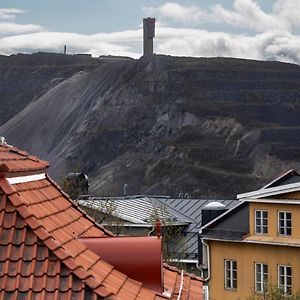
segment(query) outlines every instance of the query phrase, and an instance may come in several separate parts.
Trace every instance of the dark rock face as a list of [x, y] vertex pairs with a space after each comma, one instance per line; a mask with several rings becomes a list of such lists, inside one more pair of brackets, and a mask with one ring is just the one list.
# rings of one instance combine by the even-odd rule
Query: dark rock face
[[[265, 62], [219, 58], [185, 58], [162, 56], [134, 60], [112, 62], [81, 62], [81, 71], [76, 71], [73, 63], [68, 65], [74, 72], [64, 73], [59, 84], [51, 83], [59, 77], [55, 74], [39, 76], [18, 65], [6, 66], [7, 81], [0, 81], [0, 90], [13, 90], [12, 85], [23, 85], [10, 102], [0, 93], [1, 108], [0, 119], [7, 122], [0, 127], [0, 135], [5, 136], [8, 142], [51, 161], [50, 173], [57, 178], [68, 172], [80, 170], [90, 175], [93, 191], [102, 194], [122, 194], [124, 184], [128, 183], [128, 193], [167, 194], [176, 196], [180, 193], [188, 193], [194, 197], [235, 197], [236, 193], [243, 192], [257, 188], [270, 179], [289, 168], [300, 168], [300, 117], [300, 66], [275, 62]], [[5, 106], [12, 107], [9, 116], [5, 116]], [[20, 73], [28, 79], [28, 83], [18, 77]], [[39, 66], [40, 72], [44, 72], [48, 67]], [[46, 83], [41, 83], [43, 77]]]

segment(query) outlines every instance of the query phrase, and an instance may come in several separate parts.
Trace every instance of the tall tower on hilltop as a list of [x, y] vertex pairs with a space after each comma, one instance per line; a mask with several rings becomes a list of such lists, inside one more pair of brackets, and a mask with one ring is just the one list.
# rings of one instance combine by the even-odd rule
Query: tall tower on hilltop
[[155, 36], [155, 18], [148, 17], [143, 19], [143, 55], [152, 55], [153, 53], [153, 39]]

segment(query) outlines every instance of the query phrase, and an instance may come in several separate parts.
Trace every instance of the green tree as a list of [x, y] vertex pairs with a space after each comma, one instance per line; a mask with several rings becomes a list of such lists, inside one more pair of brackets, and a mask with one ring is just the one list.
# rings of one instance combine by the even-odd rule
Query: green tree
[[155, 235], [155, 226], [157, 221], [159, 220], [162, 226], [161, 225], [162, 230], [161, 234], [162, 238], [162, 250], [163, 260], [176, 267], [185, 268], [185, 264], [180, 261], [180, 257], [178, 257], [178, 254], [184, 255], [186, 252], [185, 246], [186, 248], [185, 240], [183, 234], [183, 227], [174, 224], [174, 220], [171, 219], [169, 215], [165, 206], [157, 206], [150, 212], [149, 216], [149, 220], [154, 228], [148, 233], [151, 235]]
[[270, 284], [268, 287], [267, 291], [261, 294], [260, 294], [253, 292], [252, 294], [247, 300], [292, 300], [300, 300], [300, 294], [299, 292], [295, 293], [293, 293], [290, 295], [286, 295], [283, 290], [279, 288], [276, 286]]

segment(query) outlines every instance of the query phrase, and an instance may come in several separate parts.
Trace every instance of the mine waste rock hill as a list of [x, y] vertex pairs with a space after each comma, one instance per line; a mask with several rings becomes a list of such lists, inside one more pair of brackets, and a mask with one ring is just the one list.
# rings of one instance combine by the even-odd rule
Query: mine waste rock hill
[[4, 136], [8, 142], [51, 162], [50, 174], [57, 179], [69, 172], [82, 171], [89, 174], [92, 192], [102, 195], [120, 195], [123, 191], [123, 184], [128, 184], [128, 194], [160, 194], [176, 196], [180, 193], [188, 193], [191, 197], [212, 198], [232, 198], [238, 193], [255, 189], [289, 168], [300, 169], [300, 66], [291, 64], [224, 58], [207, 58], [173, 57], [156, 55], [135, 60], [99, 59], [84, 56], [37, 53], [33, 55], [18, 55], [0, 58], [0, 136]]

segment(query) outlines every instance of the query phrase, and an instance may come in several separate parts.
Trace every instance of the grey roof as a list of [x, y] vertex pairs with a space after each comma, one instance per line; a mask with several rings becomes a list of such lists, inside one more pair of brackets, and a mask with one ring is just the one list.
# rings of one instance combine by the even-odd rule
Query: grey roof
[[[193, 221], [189, 226], [185, 228], [186, 236], [186, 242], [185, 240], [186, 245], [184, 256], [186, 256], [181, 258], [196, 259], [198, 254], [198, 233], [202, 225], [202, 215], [201, 211], [208, 203], [217, 201], [223, 204], [228, 209], [229, 209], [237, 205], [240, 202], [237, 200], [224, 200], [192, 199], [177, 199], [166, 198], [159, 200], [189, 218], [193, 220]], [[177, 252], [180, 252], [179, 248]]]
[[201, 210], [209, 203], [217, 201], [223, 204], [228, 209], [232, 208], [240, 202], [237, 200], [218, 200], [196, 199], [188, 199], [184, 198], [174, 199], [162, 196], [147, 196], [140, 195], [136, 196], [116, 197], [90, 197], [77, 201], [81, 205], [97, 209], [105, 207], [104, 203], [109, 200], [113, 200], [116, 206], [115, 215], [123, 219], [136, 224], [144, 225], [149, 224], [149, 216], [156, 208], [163, 207], [163, 218], [166, 220], [171, 220], [173, 225], [186, 225], [184, 229], [184, 248], [182, 248], [182, 243], [178, 243], [178, 247], [175, 250], [177, 258], [184, 259], [189, 259], [197, 261], [198, 253], [198, 233], [202, 225], [202, 215]]
[[105, 212], [108, 201], [113, 207], [113, 211], [111, 211], [112, 215], [116, 216], [129, 222], [142, 225], [146, 225], [151, 223], [151, 215], [158, 213], [161, 219], [165, 221], [171, 221], [175, 225], [188, 225], [194, 221], [179, 212], [170, 207], [162, 201], [158, 201], [159, 197], [143, 196], [132, 196], [130, 197], [89, 197], [86, 199], [79, 199], [78, 203], [83, 206], [101, 210], [101, 211]]

